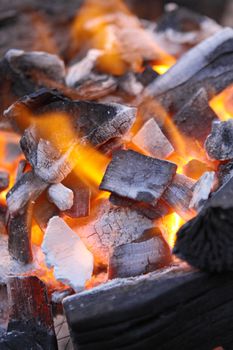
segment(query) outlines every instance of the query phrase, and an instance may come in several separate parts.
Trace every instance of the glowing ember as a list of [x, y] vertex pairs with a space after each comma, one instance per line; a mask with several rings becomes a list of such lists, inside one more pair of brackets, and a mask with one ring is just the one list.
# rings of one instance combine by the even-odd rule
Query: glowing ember
[[215, 112], [218, 116], [220, 120], [225, 121], [230, 119], [233, 118], [233, 101], [232, 103], [233, 97], [233, 86], [231, 86], [225, 90], [221, 93], [215, 96], [209, 103], [210, 106]]

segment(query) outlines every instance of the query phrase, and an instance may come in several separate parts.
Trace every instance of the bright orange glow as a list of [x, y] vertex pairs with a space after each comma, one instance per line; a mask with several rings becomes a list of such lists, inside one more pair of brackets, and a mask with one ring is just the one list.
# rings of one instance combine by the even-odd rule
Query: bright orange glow
[[[83, 48], [87, 50], [93, 48], [100, 50], [102, 53], [98, 60], [98, 67], [104, 71], [116, 75], [122, 75], [130, 68], [137, 71], [141, 68], [144, 59], [150, 60], [155, 59], [166, 62], [173, 61], [172, 57], [159, 48], [150, 34], [143, 29], [139, 20], [131, 13], [122, 0], [86, 0], [77, 15], [72, 28], [72, 43], [74, 47], [79, 50]], [[137, 35], [137, 40], [134, 39]]]
[[173, 214], [170, 214], [161, 219], [162, 225], [162, 229], [164, 233], [165, 238], [167, 241], [170, 247], [173, 248], [176, 238], [176, 234], [179, 228], [184, 224], [184, 220], [177, 214], [175, 213], [171, 213]]
[[36, 223], [33, 223], [32, 228], [31, 235], [31, 239], [32, 243], [38, 246], [40, 246], [42, 243], [44, 234], [42, 230], [40, 228]]
[[153, 65], [153, 70], [157, 72], [157, 73], [161, 75], [165, 73], [170, 69], [171, 65], [168, 65], [163, 64], [159, 65]]
[[[225, 121], [230, 119], [233, 118], [233, 86], [230, 86], [230, 87], [226, 89], [221, 93], [215, 96], [209, 103], [210, 106], [215, 112], [218, 116], [221, 121]], [[229, 107], [227, 106], [230, 105]]]

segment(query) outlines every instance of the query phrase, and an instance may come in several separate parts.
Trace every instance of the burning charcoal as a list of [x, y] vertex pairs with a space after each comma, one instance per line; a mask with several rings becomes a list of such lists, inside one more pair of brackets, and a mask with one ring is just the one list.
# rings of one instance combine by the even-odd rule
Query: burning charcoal
[[23, 159], [19, 161], [17, 170], [16, 179], [16, 183], [17, 183], [24, 173], [25, 170], [27, 165], [27, 161], [24, 159]]
[[141, 237], [145, 231], [154, 227], [153, 221], [149, 219], [142, 214], [135, 210], [130, 208], [116, 207], [112, 206], [107, 199], [99, 199], [96, 203], [89, 217], [78, 220], [75, 230], [89, 249], [94, 254], [95, 262], [107, 265], [109, 251], [113, 248], [123, 244], [128, 243]]
[[128, 207], [139, 212], [144, 215], [150, 219], [154, 220], [162, 217], [166, 215], [170, 212], [170, 208], [161, 200], [158, 201], [155, 206], [151, 205], [147, 203], [135, 201], [131, 199], [124, 197], [118, 196], [114, 194], [111, 194], [109, 198], [110, 202], [114, 205], [119, 206]]
[[9, 184], [9, 179], [10, 181], [9, 174], [9, 173], [5, 171], [0, 171], [0, 191], [2, 191], [8, 188]]
[[46, 231], [45, 230], [50, 219], [54, 216], [58, 216], [60, 212], [58, 208], [52, 203], [48, 201], [46, 193], [44, 192], [39, 196], [34, 205], [33, 211], [33, 215], [36, 222], [39, 226], [42, 231]]
[[191, 178], [195, 180], [197, 180], [207, 171], [211, 171], [214, 169], [210, 167], [207, 164], [196, 159], [193, 159], [189, 161], [183, 168], [184, 175]]
[[158, 77], [160, 75], [150, 66], [152, 65], [147, 65], [143, 71], [144, 72], [138, 73], [136, 75], [139, 82], [145, 87], [148, 85]]
[[34, 340], [33, 347], [30, 346], [21, 348], [21, 346], [17, 347], [23, 349], [42, 348], [45, 350], [57, 349], [57, 344], [55, 334], [51, 309], [51, 305], [49, 303], [49, 298], [45, 284], [35, 276], [22, 276], [20, 277], [11, 277], [8, 282], [7, 287], [10, 311], [10, 318], [7, 331], [9, 332], [22, 332], [26, 338], [33, 336]]
[[233, 214], [233, 180], [232, 178], [216, 192], [212, 196], [204, 207], [197, 216], [190, 220], [185, 225], [181, 227], [177, 234], [177, 240], [173, 252], [180, 258], [185, 260], [193, 266], [205, 270], [212, 272], [233, 271], [233, 259], [232, 236]]
[[84, 217], [89, 215], [90, 213], [90, 203], [91, 193], [90, 188], [81, 181], [75, 174], [71, 172], [66, 178], [63, 183], [73, 191], [73, 203], [72, 207], [68, 210], [65, 211], [65, 214], [70, 217], [75, 218]]
[[0, 235], [5, 234], [6, 234], [6, 224], [7, 210], [7, 206], [0, 204]]
[[122, 137], [116, 137], [118, 138], [114, 138], [104, 144], [98, 148], [99, 151], [103, 153], [107, 156], [112, 157], [114, 151], [125, 149], [124, 140]]
[[92, 49], [88, 51], [86, 56], [80, 61], [68, 68], [68, 70], [66, 78], [66, 84], [70, 87], [71, 87], [75, 88], [83, 79], [87, 78], [95, 67], [97, 59], [97, 58], [101, 56], [102, 52], [96, 49]]
[[35, 201], [38, 197], [46, 188], [48, 185], [39, 178], [31, 171], [22, 175], [15, 185], [11, 189], [7, 194], [7, 202], [10, 215], [15, 215], [23, 209], [25, 205], [31, 201]]
[[70, 209], [73, 205], [74, 196], [73, 191], [66, 187], [60, 183], [61, 184], [55, 184], [51, 185], [48, 189], [48, 196], [49, 200], [53, 203], [62, 211], [64, 211]]
[[232, 160], [226, 163], [220, 164], [217, 171], [217, 177], [219, 182], [219, 186], [221, 186], [231, 179], [231, 178], [233, 175], [233, 162]]
[[213, 172], [205, 172], [201, 177], [196, 183], [193, 190], [193, 195], [189, 205], [189, 208], [194, 209], [199, 212], [209, 197], [210, 193], [215, 189], [216, 183], [215, 172], [211, 171]]
[[232, 60], [233, 52], [232, 48], [233, 36], [233, 28], [226, 28], [219, 31], [214, 35], [197, 45], [186, 53], [183, 57], [179, 59], [175, 65], [149, 85], [144, 93], [140, 98], [141, 103], [147, 98], [155, 98], [159, 102], [169, 111], [178, 112], [188, 100], [192, 96], [202, 87], [206, 88], [209, 100], [215, 94], [219, 93], [233, 82], [233, 71]]
[[171, 181], [177, 168], [175, 164], [162, 160], [151, 158], [131, 150], [123, 151], [123, 150], [115, 153], [106, 171], [100, 186], [100, 189], [112, 192], [118, 195], [139, 201], [141, 201], [152, 204], [156, 204], [158, 200], [162, 195], [168, 185]]
[[140, 275], [163, 267], [167, 265], [171, 262], [171, 254], [170, 249], [168, 245], [164, 239], [159, 229], [156, 229], [148, 235], [146, 235], [137, 240], [136, 241], [115, 247], [111, 253], [109, 259], [109, 277], [110, 279], [118, 277], [122, 278]]
[[162, 132], [155, 120], [152, 118], [146, 122], [133, 138], [132, 141], [137, 147], [144, 151], [150, 156], [157, 158], [163, 159], [169, 156], [174, 150], [173, 146]]
[[231, 120], [220, 122], [220, 121], [212, 123], [212, 129], [211, 133], [207, 138], [205, 144], [205, 148], [207, 153], [210, 158], [220, 160], [229, 160], [233, 158], [233, 120], [229, 119]]
[[195, 141], [197, 140], [203, 145], [207, 137], [211, 130], [212, 122], [219, 119], [214, 112], [209, 106], [208, 101], [208, 96], [206, 91], [204, 88], [200, 88], [197, 93], [193, 95], [191, 99], [185, 104], [173, 118], [174, 123], [183, 134], [191, 138]]
[[185, 219], [189, 219], [192, 214], [192, 212], [189, 208], [190, 201], [193, 195], [193, 189], [195, 182], [194, 180], [185, 176], [180, 174], [176, 174], [172, 182], [168, 187], [161, 198], [179, 215], [183, 218]]
[[30, 202], [14, 214], [9, 216], [7, 228], [9, 237], [8, 242], [8, 247], [10, 255], [15, 259], [25, 264], [27, 264], [31, 262], [33, 258], [32, 254], [31, 245], [31, 237], [32, 215], [33, 207]]
[[84, 289], [86, 281], [91, 278], [93, 270], [93, 257], [89, 250], [85, 246], [77, 234], [73, 231], [70, 228], [60, 217], [52, 217], [49, 222], [45, 234], [42, 249], [46, 258], [46, 263], [49, 268], [54, 268], [54, 273], [57, 280], [69, 285], [76, 291]]
[[180, 7], [175, 4], [171, 3], [165, 7], [166, 12], [164, 14], [158, 21], [155, 34], [159, 45], [172, 55], [179, 56], [188, 49], [186, 48], [197, 44], [206, 38], [220, 30], [221, 26], [219, 25], [213, 20], [205, 16], [199, 14], [184, 7]]
[[22, 154], [21, 148], [20, 147], [18, 141], [16, 142], [7, 142], [6, 146], [5, 147], [5, 161], [9, 163], [11, 163], [18, 159]]

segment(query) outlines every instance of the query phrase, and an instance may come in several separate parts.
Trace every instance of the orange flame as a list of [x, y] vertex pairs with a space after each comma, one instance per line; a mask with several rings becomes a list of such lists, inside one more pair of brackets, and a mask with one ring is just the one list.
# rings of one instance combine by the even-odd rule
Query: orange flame
[[210, 106], [215, 112], [218, 116], [220, 120], [225, 121], [230, 119], [233, 118], [233, 85], [232, 85], [213, 98], [209, 103]]

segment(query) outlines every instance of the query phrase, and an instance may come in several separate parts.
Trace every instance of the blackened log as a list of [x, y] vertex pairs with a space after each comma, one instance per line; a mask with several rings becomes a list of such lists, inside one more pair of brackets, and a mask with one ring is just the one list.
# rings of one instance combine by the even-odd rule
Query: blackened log
[[31, 171], [29, 171], [21, 176], [20, 178], [7, 194], [6, 198], [7, 198], [8, 209], [10, 214], [13, 215], [17, 214], [26, 204], [37, 199], [41, 193], [45, 190], [48, 185], [38, 177]]
[[189, 178], [184, 175], [178, 174], [176, 174], [172, 182], [165, 191], [162, 197], [163, 200], [179, 215], [186, 220], [190, 218], [194, 213], [192, 211], [189, 207], [190, 201], [193, 195], [193, 189], [195, 182], [193, 179]]
[[220, 122], [220, 121], [212, 123], [212, 129], [210, 134], [207, 138], [205, 144], [205, 148], [207, 153], [210, 158], [224, 161], [225, 160], [229, 160], [233, 158], [233, 120], [230, 119], [227, 121]]
[[149, 157], [131, 150], [123, 151], [124, 150], [114, 153], [112, 160], [108, 166], [100, 186], [100, 189], [112, 192], [115, 194], [135, 200], [152, 204], [156, 204], [175, 174], [177, 166], [170, 162]]
[[15, 259], [25, 264], [30, 263], [33, 259], [32, 251], [31, 246], [31, 230], [32, 222], [33, 204], [30, 202], [13, 215], [10, 214], [8, 221], [7, 228], [9, 237], [8, 242], [8, 247], [10, 255]]
[[9, 173], [5, 171], [0, 171], [0, 191], [7, 189], [9, 185]]
[[24, 159], [23, 159], [19, 161], [17, 169], [16, 178], [16, 183], [18, 182], [22, 175], [23, 175], [27, 165], [27, 161]]
[[[233, 319], [232, 311], [233, 303], [232, 291], [233, 285], [233, 273], [214, 274], [210, 275], [206, 273], [195, 271], [180, 270], [176, 267], [156, 272], [140, 277], [125, 279], [117, 279], [92, 290], [83, 292], [64, 299], [63, 303], [75, 348], [82, 350], [102, 349], [109, 350], [125, 348], [130, 350], [153, 349], [169, 350], [174, 349], [205, 350], [221, 346], [226, 349], [231, 349], [233, 341], [231, 326]], [[212, 321], [206, 324], [207, 319]]]
[[52, 203], [48, 201], [46, 193], [44, 192], [39, 196], [34, 205], [33, 212], [33, 216], [37, 224], [38, 224], [42, 231], [46, 229], [48, 222], [53, 216], [58, 216], [60, 212], [58, 208]]
[[158, 228], [156, 228], [144, 234], [141, 238], [130, 243], [125, 244], [114, 248], [111, 252], [109, 258], [109, 278], [111, 279], [119, 277], [122, 278], [140, 275], [153, 271], [168, 265], [171, 263], [171, 252], [169, 247]]
[[117, 138], [113, 138], [99, 147], [98, 146], [98, 150], [102, 153], [103, 153], [107, 156], [112, 157], [112, 156], [115, 151], [125, 149], [124, 138], [122, 137], [115, 137]]
[[142, 103], [146, 97], [156, 99], [169, 111], [177, 112], [187, 101], [195, 93], [202, 87], [206, 89], [209, 99], [223, 90], [233, 82], [233, 76], [232, 59], [233, 53], [232, 49], [233, 35], [233, 30], [230, 28], [226, 28], [219, 31], [214, 35], [197, 45], [186, 53], [174, 66], [148, 86], [146, 93], [139, 99]]
[[26, 276], [24, 277], [14, 277], [10, 278], [7, 286], [9, 302], [10, 312], [8, 328], [8, 332], [16, 331], [20, 332], [34, 336], [34, 343], [44, 349], [54, 350], [57, 349], [57, 343], [54, 329], [51, 305], [50, 303], [45, 284], [35, 276]]
[[216, 192], [212, 196], [198, 215], [181, 227], [177, 234], [177, 238], [173, 252], [181, 258], [187, 261], [192, 265], [201, 269], [213, 272], [233, 271], [233, 258], [232, 235], [233, 201], [233, 180], [232, 178]]
[[70, 188], [73, 192], [74, 197], [73, 199], [73, 203], [72, 207], [68, 210], [65, 211], [65, 214], [70, 217], [75, 218], [84, 217], [89, 215], [90, 213], [90, 204], [91, 192], [90, 188], [79, 179], [74, 172], [71, 172], [66, 178], [63, 182], [64, 185]]
[[100, 199], [93, 203], [93, 208], [90, 215], [86, 218], [82, 218], [78, 219], [78, 225], [74, 227], [76, 232], [83, 241], [89, 250], [93, 253], [96, 265], [99, 263], [107, 265], [109, 251], [114, 247], [130, 242], [139, 238], [143, 235], [145, 231], [154, 227], [154, 222], [141, 213], [133, 209], [126, 207], [115, 207], [111, 205], [107, 199]]
[[136, 201], [128, 198], [119, 196], [115, 194], [111, 194], [109, 198], [110, 202], [114, 205], [118, 206], [129, 207], [141, 213], [150, 219], [154, 220], [162, 217], [170, 213], [171, 211], [170, 207], [166, 204], [165, 203], [164, 201], [160, 200], [155, 204], [157, 205], [151, 205], [147, 203], [141, 202]]
[[167, 138], [163, 133], [153, 118], [151, 118], [141, 128], [132, 139], [133, 144], [134, 144], [148, 155], [155, 158], [164, 159], [173, 153], [174, 149], [173, 147]]
[[118, 104], [107, 104], [82, 101], [74, 101], [60, 94], [54, 90], [42, 89], [35, 93], [22, 98], [5, 111], [5, 118], [11, 122], [15, 129], [23, 132], [26, 127], [30, 126], [30, 120], [24, 122], [22, 114], [22, 110], [38, 117], [46, 113], [66, 113], [69, 117], [68, 121], [74, 129], [74, 137], [85, 137], [85, 139], [95, 146], [99, 146], [114, 137], [122, 136], [126, 132], [128, 131], [135, 119], [136, 109]]
[[138, 80], [144, 87], [148, 85], [158, 77], [160, 75], [151, 67], [152, 66], [148, 64], [143, 71], [144, 72], [137, 73], [136, 76]]
[[173, 120], [179, 131], [186, 136], [194, 140], [194, 141], [198, 141], [203, 145], [206, 139], [211, 130], [213, 120], [218, 120], [218, 118], [214, 111], [209, 107], [208, 102], [208, 96], [206, 91], [203, 87], [196, 92], [178, 112], [174, 115]]

